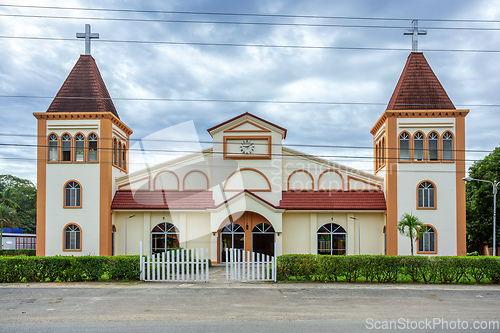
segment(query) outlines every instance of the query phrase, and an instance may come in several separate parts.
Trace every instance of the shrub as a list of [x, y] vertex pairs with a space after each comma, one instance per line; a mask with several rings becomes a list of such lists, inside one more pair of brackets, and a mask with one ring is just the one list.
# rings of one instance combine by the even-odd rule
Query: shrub
[[322, 281], [327, 282], [334, 281], [391, 283], [402, 282], [425, 283], [448, 283], [452, 284], [463, 283], [500, 283], [500, 258], [473, 256], [451, 257], [401, 256], [366, 255], [358, 256], [337, 256], [293, 254], [278, 256], [277, 265], [277, 280], [282, 281]]
[[19, 256], [13, 257], [0, 257], [0, 282], [8, 283], [15, 282], [67, 282], [94, 281], [111, 279], [116, 280], [140, 280], [139, 256], [129, 256], [115, 256], [111, 257], [97, 256], [70, 256], [36, 257]]
[[36, 250], [34, 249], [0, 249], [0, 256], [17, 256], [21, 255], [32, 256], [36, 256]]

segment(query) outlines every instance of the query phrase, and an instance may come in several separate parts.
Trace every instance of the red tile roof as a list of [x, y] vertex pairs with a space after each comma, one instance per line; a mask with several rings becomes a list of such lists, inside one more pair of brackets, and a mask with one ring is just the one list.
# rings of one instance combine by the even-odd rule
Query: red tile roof
[[112, 202], [111, 209], [148, 209], [152, 210], [185, 209], [203, 209], [214, 208], [214, 202], [211, 191], [140, 191], [120, 190], [116, 192]]
[[381, 191], [283, 191], [279, 208], [291, 210], [386, 210], [385, 194]]
[[46, 112], [110, 112], [119, 118], [118, 114], [113, 103], [94, 59], [91, 55], [81, 55], [79, 59], [65, 81]]
[[419, 52], [411, 52], [399, 80], [388, 105], [387, 110], [418, 110], [441, 109], [456, 109], [436, 76], [432, 70], [423, 54]]
[[[257, 194], [249, 192], [249, 193], [276, 209], [301, 210], [386, 210], [385, 198], [382, 191], [362, 191], [358, 192], [352, 191], [283, 191], [280, 206], [276, 207], [268, 202], [262, 199]], [[157, 210], [180, 209], [207, 209], [216, 208], [220, 206], [215, 207], [211, 191], [140, 191], [120, 190], [115, 193], [111, 208], [114, 209], [138, 209]], [[230, 201], [242, 193], [238, 193], [226, 202]]]

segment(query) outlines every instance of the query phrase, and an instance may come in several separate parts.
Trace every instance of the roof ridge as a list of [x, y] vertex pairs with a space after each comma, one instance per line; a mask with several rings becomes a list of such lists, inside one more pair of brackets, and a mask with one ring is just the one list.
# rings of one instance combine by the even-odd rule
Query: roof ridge
[[393, 93], [387, 107], [387, 110], [421, 110], [444, 109], [455, 109], [454, 105], [435, 74], [431, 68], [422, 52], [411, 52], [408, 57], [407, 61]]

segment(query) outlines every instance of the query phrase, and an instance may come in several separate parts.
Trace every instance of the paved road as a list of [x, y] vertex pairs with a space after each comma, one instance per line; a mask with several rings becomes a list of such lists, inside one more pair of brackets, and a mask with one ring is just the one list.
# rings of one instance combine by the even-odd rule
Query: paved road
[[111, 332], [136, 331], [158, 332], [165, 331], [198, 332], [284, 332], [365, 331], [369, 328], [382, 327], [388, 320], [408, 326], [439, 319], [450, 322], [465, 321], [471, 326], [474, 321], [489, 320], [500, 321], [500, 286], [386, 285], [354, 284], [319, 284], [225, 283], [220, 279], [214, 278], [208, 283], [82, 283], [6, 284], [0, 285], [0, 332], [12, 332], [33, 331], [44, 332], [63, 331], [86, 332], [106, 330]]

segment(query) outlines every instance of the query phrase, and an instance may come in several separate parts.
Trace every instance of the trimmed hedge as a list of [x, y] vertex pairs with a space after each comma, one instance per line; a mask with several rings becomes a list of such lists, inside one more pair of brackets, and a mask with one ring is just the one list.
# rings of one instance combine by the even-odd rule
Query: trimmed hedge
[[0, 283], [27, 282], [70, 282], [93, 281], [122, 280], [139, 280], [140, 276], [140, 269], [139, 256], [128, 255], [130, 256], [114, 256], [110, 257], [98, 256], [65, 256], [43, 257], [29, 257], [25, 256], [9, 257], [0, 257]]
[[0, 249], [0, 256], [17, 256], [21, 255], [32, 256], [36, 256], [36, 250], [34, 249]]
[[467, 283], [487, 283], [500, 284], [500, 258], [477, 256], [444, 257], [408, 256], [387, 256], [383, 255], [369, 256], [338, 256], [298, 254], [278, 256], [277, 263], [277, 280], [282, 281], [314, 281], [329, 282], [333, 281], [352, 282], [401, 283], [446, 283], [450, 284]]

